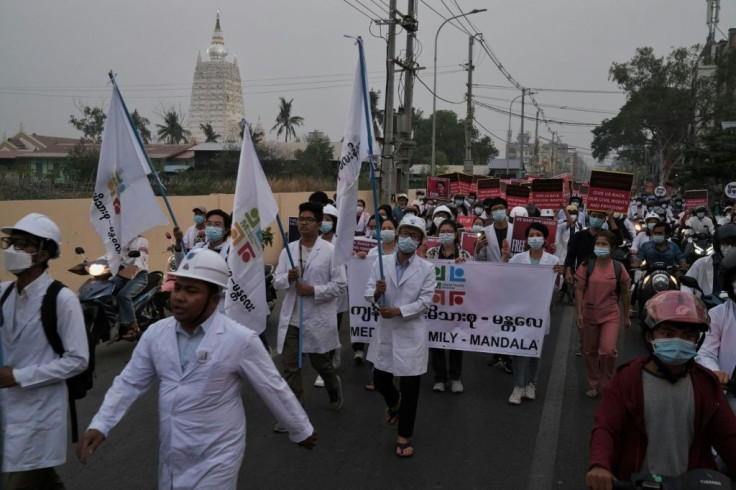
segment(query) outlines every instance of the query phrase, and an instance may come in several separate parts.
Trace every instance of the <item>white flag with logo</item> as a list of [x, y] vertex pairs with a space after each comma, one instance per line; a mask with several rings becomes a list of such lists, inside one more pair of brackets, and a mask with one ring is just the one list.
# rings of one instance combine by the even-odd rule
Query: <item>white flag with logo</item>
[[104, 242], [111, 271], [116, 273], [122, 261], [122, 248], [140, 234], [156, 226], [169, 224], [158, 203], [144, 170], [148, 165], [136, 139], [129, 119], [118, 90], [113, 86], [113, 92], [104, 130], [90, 217], [93, 226]]
[[[367, 86], [367, 82], [361, 73], [361, 60], [359, 59], [356, 72], [339, 164], [337, 187], [337, 205], [339, 217], [337, 222], [336, 237], [333, 242], [334, 246], [334, 264], [347, 264], [352, 254], [356, 222], [359, 177], [362, 163], [369, 155], [369, 123], [372, 119], [370, 114], [366, 115], [370, 110], [366, 105], [367, 94], [363, 94]], [[373, 141], [373, 149], [377, 147]]]
[[278, 207], [258, 158], [247, 127], [244, 131], [236, 185], [231, 236], [232, 240], [228, 258], [231, 275], [225, 301], [225, 311], [228, 317], [259, 333], [265, 330], [269, 309], [267, 304], [264, 274], [264, 263], [262, 236], [262, 225], [268, 225], [274, 221], [278, 212]]

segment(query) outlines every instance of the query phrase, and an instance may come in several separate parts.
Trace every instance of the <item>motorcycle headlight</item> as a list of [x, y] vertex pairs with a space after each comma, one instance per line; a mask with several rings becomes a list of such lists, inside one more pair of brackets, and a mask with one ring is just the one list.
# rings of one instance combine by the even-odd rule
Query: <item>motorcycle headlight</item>
[[695, 253], [700, 254], [698, 255], [703, 254], [704, 250], [700, 246], [696, 245], [694, 245], [694, 249]]
[[670, 279], [668, 275], [664, 274], [655, 274], [652, 278], [652, 287], [655, 291], [660, 292], [668, 289], [670, 284]]
[[89, 274], [94, 277], [99, 276], [104, 274], [107, 268], [104, 264], [94, 263], [96, 264], [91, 264], [89, 267]]
[[708, 255], [712, 255], [714, 253], [714, 249], [712, 245], [706, 250], [706, 254]]

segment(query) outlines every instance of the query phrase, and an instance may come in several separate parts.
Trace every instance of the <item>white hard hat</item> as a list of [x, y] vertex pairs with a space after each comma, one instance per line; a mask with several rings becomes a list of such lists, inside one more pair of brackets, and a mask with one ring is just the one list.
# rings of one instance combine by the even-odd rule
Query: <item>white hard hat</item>
[[528, 212], [526, 208], [521, 206], [516, 206], [510, 211], [509, 216], [512, 218], [518, 217], [516, 216], [528, 217]]
[[56, 253], [50, 258], [59, 258], [61, 251], [61, 233], [59, 228], [48, 216], [38, 213], [30, 213], [18, 221], [15, 225], [7, 227], [3, 227], [1, 231], [6, 234], [10, 234], [14, 231], [22, 231], [43, 239], [52, 240], [56, 245]]
[[401, 198], [407, 199], [408, 201], [408, 195], [405, 193], [398, 193], [396, 197], [397, 200]]
[[448, 214], [448, 216], [452, 217], [454, 215], [453, 214], [449, 207], [445, 205], [441, 205], [437, 207], [433, 210], [432, 218], [433, 217], [438, 213], [440, 212], [444, 212]]
[[409, 215], [405, 215], [402, 219], [397, 229], [397, 235], [403, 227], [412, 227], [418, 229], [422, 234], [423, 239], [425, 235], [425, 229], [426, 225], [425, 220], [421, 218], [416, 216]]
[[336, 207], [330, 204], [328, 204], [323, 207], [323, 214], [326, 214], [335, 218], [338, 218], [338, 211]]
[[214, 284], [223, 288], [227, 288], [230, 273], [228, 265], [219, 253], [206, 249], [194, 249], [188, 253], [175, 272], [171, 272], [171, 276], [195, 279]]
[[645, 217], [645, 221], [649, 220], [650, 219], [655, 219], [659, 221], [660, 220], [660, 216], [655, 212], [651, 211], [647, 213]]
[[540, 213], [540, 216], [543, 217], [554, 217], [554, 210], [550, 209], [542, 209]]

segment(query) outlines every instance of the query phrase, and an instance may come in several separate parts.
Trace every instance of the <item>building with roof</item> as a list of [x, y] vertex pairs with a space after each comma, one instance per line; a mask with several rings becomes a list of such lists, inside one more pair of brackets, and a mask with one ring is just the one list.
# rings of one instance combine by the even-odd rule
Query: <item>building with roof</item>
[[218, 11], [211, 44], [207, 51], [210, 61], [204, 61], [199, 53], [195, 69], [186, 129], [191, 132], [192, 138], [198, 142], [205, 142], [206, 138], [200, 126], [210, 124], [216, 133], [220, 135], [217, 141], [228, 142], [235, 142], [240, 141], [240, 123], [245, 115], [242, 93], [241, 77], [236, 57], [232, 62], [226, 60], [228, 51], [225, 45], [220, 24], [220, 16]]

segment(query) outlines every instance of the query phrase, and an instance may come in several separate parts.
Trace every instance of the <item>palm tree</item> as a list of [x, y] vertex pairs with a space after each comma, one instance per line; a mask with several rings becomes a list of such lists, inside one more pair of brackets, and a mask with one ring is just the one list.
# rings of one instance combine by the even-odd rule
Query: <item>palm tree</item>
[[190, 135], [190, 132], [184, 129], [184, 117], [172, 107], [158, 114], [163, 120], [164, 124], [156, 124], [158, 140], [170, 144], [176, 144], [186, 142]]
[[221, 137], [221, 135], [215, 132], [214, 128], [212, 126], [210, 122], [205, 124], [200, 124], [200, 128], [204, 134], [206, 139], [205, 142], [217, 142], [217, 139]]
[[303, 125], [303, 118], [300, 116], [291, 116], [293, 97], [288, 103], [284, 97], [280, 97], [279, 113], [276, 118], [276, 124], [272, 127], [271, 131], [278, 129], [277, 136], [280, 136], [283, 132], [285, 135], [285, 142], [287, 142], [290, 135], [294, 138], [296, 138], [295, 127]]
[[131, 115], [132, 120], [134, 125], [138, 131], [142, 140], [144, 144], [149, 144], [152, 138], [152, 135], [148, 126], [150, 125], [150, 121], [146, 118], [140, 115], [136, 109]]

